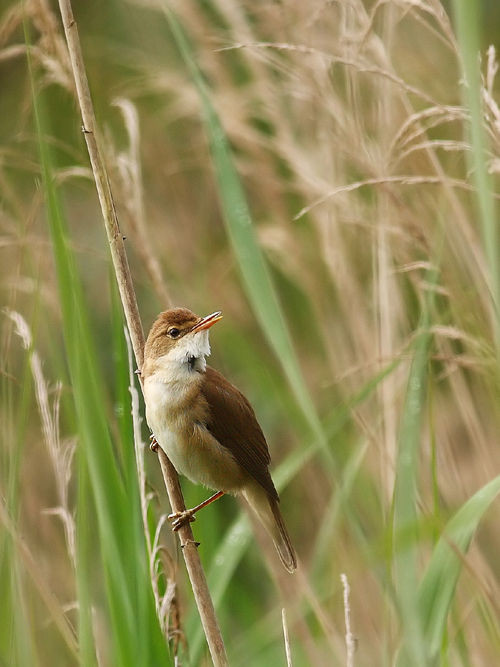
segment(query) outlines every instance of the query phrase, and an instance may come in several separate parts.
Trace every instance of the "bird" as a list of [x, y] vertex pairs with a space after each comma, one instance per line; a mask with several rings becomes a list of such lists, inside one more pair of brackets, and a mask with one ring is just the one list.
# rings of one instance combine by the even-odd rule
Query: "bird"
[[223, 318], [220, 310], [204, 317], [197, 316], [189, 308], [177, 307], [160, 313], [151, 327], [144, 349], [144, 360], [141, 370], [146, 410], [146, 420], [158, 445], [164, 450], [177, 472], [195, 483], [216, 490], [215, 494], [196, 507], [169, 515], [173, 530], [178, 530], [184, 524], [195, 520], [195, 513], [226, 493], [243, 498], [270, 535], [285, 569], [291, 573], [297, 569], [297, 557], [279, 507], [279, 497], [269, 471], [270, 457], [267, 442], [251, 405], [245, 396], [218, 371], [207, 365], [206, 359], [210, 354], [209, 329]]

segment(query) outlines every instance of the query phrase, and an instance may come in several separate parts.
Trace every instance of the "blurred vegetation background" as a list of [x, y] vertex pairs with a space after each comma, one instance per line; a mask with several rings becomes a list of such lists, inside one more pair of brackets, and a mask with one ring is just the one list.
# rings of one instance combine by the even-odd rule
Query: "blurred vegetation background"
[[[498, 191], [500, 167], [500, 120], [496, 49], [500, 44], [499, 3], [433, 0], [274, 2], [110, 0], [74, 3], [92, 95], [145, 329], [169, 305], [185, 305], [201, 315], [222, 309], [225, 319], [212, 331], [212, 363], [249, 396], [267, 436], [283, 509], [302, 564], [296, 576], [286, 575], [261, 529], [251, 526], [235, 501], [226, 497], [202, 513], [194, 527], [232, 665], [285, 665], [281, 609], [286, 608], [294, 665], [347, 665], [343, 572], [348, 576], [355, 665], [494, 665], [500, 657], [498, 492], [500, 479]], [[178, 544], [163, 520], [169, 509], [156, 457], [147, 448], [148, 433], [131, 404], [129, 359], [104, 230], [82, 132], [57, 4], [48, 0], [3, 3], [0, 18], [0, 235], [1, 343], [0, 458], [0, 665], [133, 665], [210, 664]], [[207, 491], [182, 481], [188, 507], [202, 500]], [[481, 78], [474, 79], [479, 52]]]

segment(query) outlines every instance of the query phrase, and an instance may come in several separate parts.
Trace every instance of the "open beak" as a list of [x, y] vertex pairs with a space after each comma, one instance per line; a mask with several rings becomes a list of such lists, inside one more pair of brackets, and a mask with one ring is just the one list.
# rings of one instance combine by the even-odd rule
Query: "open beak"
[[208, 329], [221, 319], [223, 318], [221, 311], [217, 311], [203, 318], [192, 328], [191, 332], [197, 332]]

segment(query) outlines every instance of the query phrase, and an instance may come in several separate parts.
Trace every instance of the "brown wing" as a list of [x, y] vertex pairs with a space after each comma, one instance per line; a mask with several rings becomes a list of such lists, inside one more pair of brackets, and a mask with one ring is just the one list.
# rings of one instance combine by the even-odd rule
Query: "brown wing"
[[268, 469], [270, 458], [267, 443], [250, 404], [243, 394], [219, 373], [212, 368], [207, 366], [206, 373], [206, 380], [202, 385], [202, 392], [208, 404], [210, 411], [210, 416], [207, 422], [207, 428], [220, 444], [229, 450], [237, 461], [273, 498], [279, 499]]

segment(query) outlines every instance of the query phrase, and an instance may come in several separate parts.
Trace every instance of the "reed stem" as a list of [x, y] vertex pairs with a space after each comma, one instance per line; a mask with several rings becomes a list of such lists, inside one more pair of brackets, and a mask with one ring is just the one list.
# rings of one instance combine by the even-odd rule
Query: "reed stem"
[[[59, 6], [68, 48], [82, 119], [82, 130], [84, 134], [100, 203], [123, 308], [138, 368], [142, 368], [144, 349], [144, 335], [135, 292], [113, 199], [110, 183], [96, 134], [96, 122], [76, 23], [73, 14], [70, 0], [59, 0]], [[178, 533], [187, 570], [213, 662], [216, 667], [223, 667], [228, 664], [225, 648], [204, 572], [190, 525], [186, 524], [179, 529]], [[158, 446], [157, 450], [165, 484], [173, 512], [180, 512], [186, 509], [177, 474], [173, 466], [162, 449]]]

